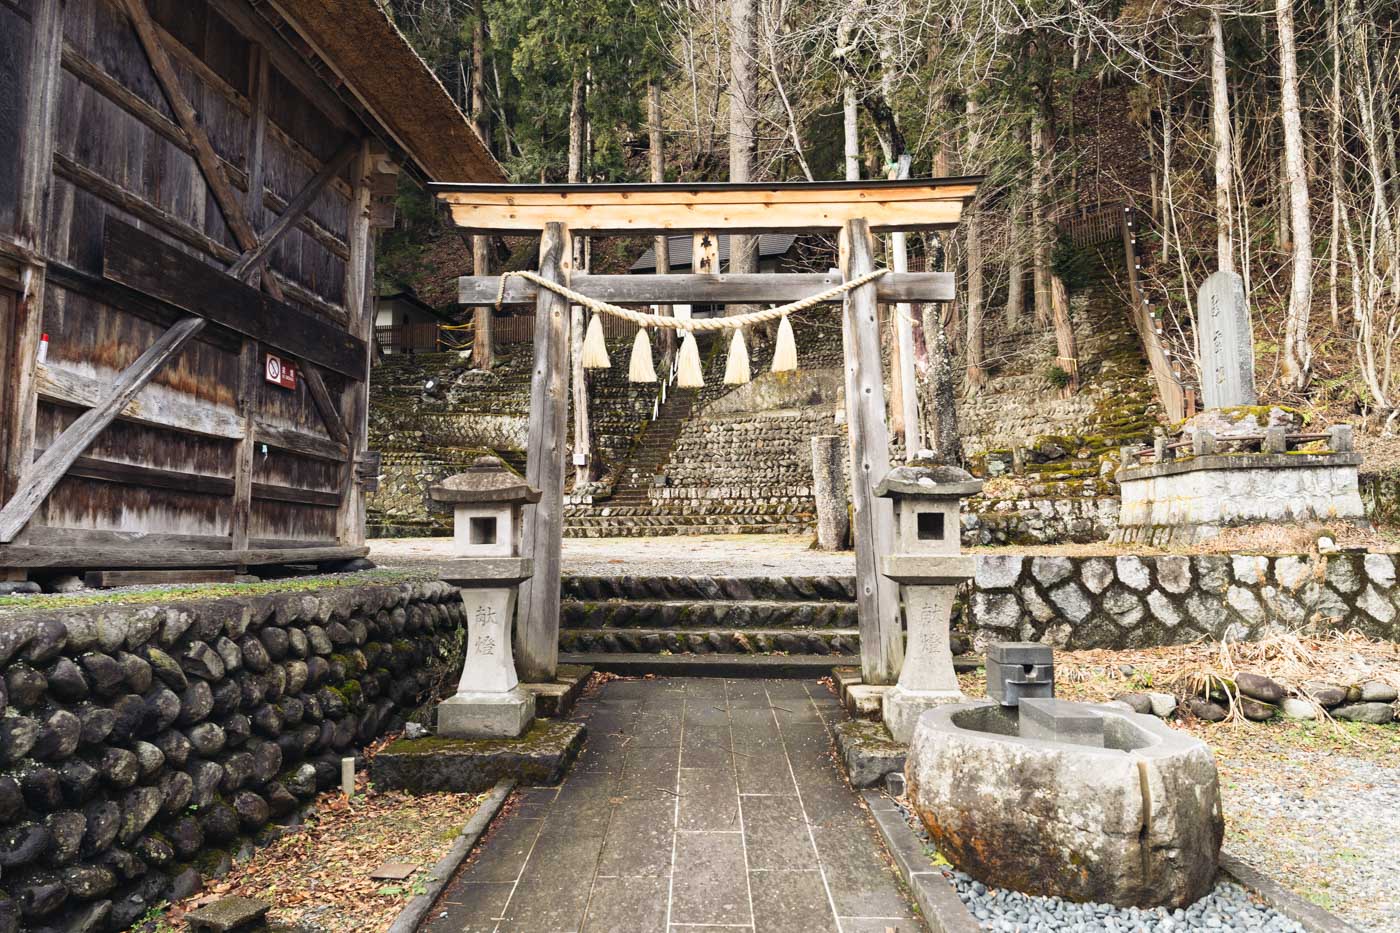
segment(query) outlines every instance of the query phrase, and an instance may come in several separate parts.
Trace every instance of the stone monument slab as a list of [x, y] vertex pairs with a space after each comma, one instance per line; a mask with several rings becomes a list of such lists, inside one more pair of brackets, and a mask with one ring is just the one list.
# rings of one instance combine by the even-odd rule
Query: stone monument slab
[[1203, 406], [1207, 409], [1258, 404], [1254, 382], [1254, 354], [1247, 299], [1242, 278], [1234, 272], [1217, 271], [1206, 279], [1198, 292], [1196, 334]]

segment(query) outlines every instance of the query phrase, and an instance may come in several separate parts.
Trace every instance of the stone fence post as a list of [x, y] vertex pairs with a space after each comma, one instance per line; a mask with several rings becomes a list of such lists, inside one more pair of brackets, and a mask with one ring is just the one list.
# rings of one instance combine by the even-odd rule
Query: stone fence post
[[842, 437], [833, 435], [812, 436], [812, 462], [813, 488], [817, 517], [817, 547], [822, 550], [839, 550], [845, 547], [849, 536], [849, 504], [843, 468], [845, 449]]

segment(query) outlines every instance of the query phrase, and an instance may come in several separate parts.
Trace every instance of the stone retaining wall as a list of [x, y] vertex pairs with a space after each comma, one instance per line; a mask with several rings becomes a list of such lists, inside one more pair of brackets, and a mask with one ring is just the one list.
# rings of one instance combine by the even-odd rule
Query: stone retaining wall
[[0, 929], [124, 930], [157, 903], [189, 895], [203, 878], [226, 871], [232, 856], [274, 829], [268, 825], [339, 782], [340, 760], [396, 727], [432, 684], [431, 660], [447, 655], [464, 619], [455, 589], [438, 582], [356, 586], [285, 594], [13, 614], [0, 619], [0, 710]]
[[1038, 640], [1066, 648], [1132, 648], [1185, 643], [1199, 639], [1252, 640], [1312, 623], [1337, 631], [1356, 629], [1375, 638], [1400, 640], [1397, 612], [1400, 602], [1395, 554], [1342, 554], [1328, 557], [1231, 555], [1078, 557], [1037, 557], [978, 555], [976, 575], [969, 597], [966, 630], [980, 648], [989, 641]]

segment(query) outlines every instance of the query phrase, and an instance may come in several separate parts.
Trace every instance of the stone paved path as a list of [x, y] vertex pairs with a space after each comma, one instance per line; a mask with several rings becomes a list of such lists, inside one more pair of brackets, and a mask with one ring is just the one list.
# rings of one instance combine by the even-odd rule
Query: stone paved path
[[560, 788], [527, 788], [519, 808], [496, 825], [479, 855], [452, 880], [424, 927], [430, 933], [558, 933], [562, 930], [695, 933], [741, 929], [801, 933], [917, 933], [924, 929], [897, 881], [868, 816], [829, 755], [829, 727], [845, 714], [822, 684], [772, 680], [675, 679], [612, 682], [595, 698], [582, 703], [577, 716], [588, 724], [585, 751]]

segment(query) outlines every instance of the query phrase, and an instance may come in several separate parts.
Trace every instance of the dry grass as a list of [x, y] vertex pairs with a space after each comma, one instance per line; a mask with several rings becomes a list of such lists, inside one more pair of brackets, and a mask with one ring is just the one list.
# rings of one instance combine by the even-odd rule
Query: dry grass
[[[203, 894], [174, 906], [163, 921], [182, 929], [185, 912], [224, 895], [239, 895], [272, 901], [271, 921], [329, 933], [384, 931], [412, 897], [422, 892], [431, 867], [445, 855], [462, 828], [477, 809], [485, 795], [441, 794], [415, 796], [402, 792], [367, 793], [367, 774], [357, 775], [357, 797], [350, 802], [338, 791], [323, 793], [316, 800], [316, 816], [259, 851], [221, 880], [210, 883]], [[417, 871], [404, 881], [371, 880], [370, 873], [389, 861], [419, 866]]]

